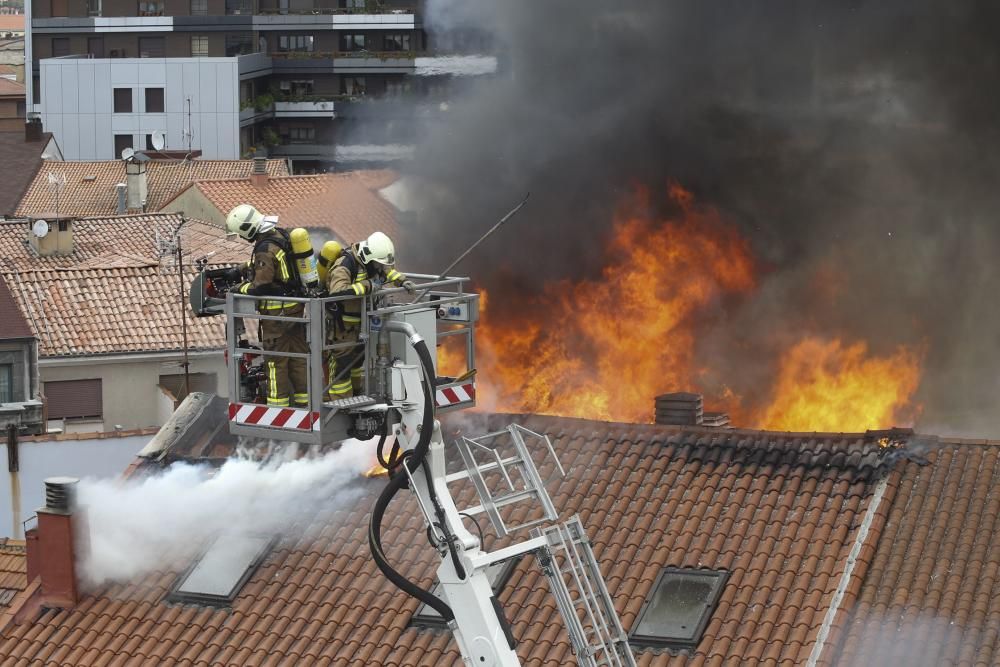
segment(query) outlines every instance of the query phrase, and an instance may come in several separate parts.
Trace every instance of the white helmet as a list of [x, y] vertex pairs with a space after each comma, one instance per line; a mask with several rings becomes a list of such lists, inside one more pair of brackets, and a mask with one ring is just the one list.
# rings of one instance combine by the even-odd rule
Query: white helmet
[[249, 204], [241, 204], [232, 209], [226, 219], [227, 234], [236, 234], [247, 240], [251, 240], [259, 233], [266, 233], [275, 227], [274, 222], [261, 214], [256, 208]]
[[373, 261], [386, 266], [394, 266], [394, 245], [388, 236], [381, 232], [375, 232], [366, 239], [358, 244], [358, 256], [363, 264], [367, 264]]

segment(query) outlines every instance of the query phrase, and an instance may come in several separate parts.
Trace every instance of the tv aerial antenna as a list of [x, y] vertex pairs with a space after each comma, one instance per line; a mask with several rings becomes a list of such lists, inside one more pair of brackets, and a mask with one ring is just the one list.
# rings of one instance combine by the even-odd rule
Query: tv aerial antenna
[[64, 174], [60, 172], [50, 171], [47, 175], [47, 181], [49, 190], [53, 193], [54, 199], [54, 208], [56, 220], [59, 218], [59, 195], [66, 183], [66, 178]]

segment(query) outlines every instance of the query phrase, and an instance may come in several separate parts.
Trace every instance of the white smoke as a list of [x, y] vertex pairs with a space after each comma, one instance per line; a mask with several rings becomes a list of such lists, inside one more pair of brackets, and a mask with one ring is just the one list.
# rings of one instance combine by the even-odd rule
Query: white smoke
[[284, 449], [265, 463], [248, 459], [230, 459], [217, 469], [202, 464], [178, 463], [153, 476], [136, 480], [85, 479], [79, 483], [77, 497], [89, 535], [89, 545], [82, 547], [82, 581], [90, 585], [127, 580], [158, 570], [184, 568], [211, 539], [222, 533], [245, 532], [272, 534], [287, 532], [291, 526], [321, 510], [339, 506], [362, 493], [361, 474], [373, 465], [376, 440], [361, 442], [349, 439], [337, 450], [319, 456], [298, 457], [294, 448]]

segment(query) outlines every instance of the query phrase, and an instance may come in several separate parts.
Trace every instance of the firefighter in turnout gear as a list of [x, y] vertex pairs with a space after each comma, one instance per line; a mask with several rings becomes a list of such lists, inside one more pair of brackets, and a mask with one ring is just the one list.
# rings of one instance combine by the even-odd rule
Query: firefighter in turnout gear
[[[390, 284], [401, 286], [411, 293], [415, 290], [415, 284], [394, 268], [395, 261], [393, 244], [389, 237], [381, 232], [375, 232], [366, 239], [343, 250], [328, 271], [326, 286], [330, 296], [353, 295], [362, 296], [375, 294], [383, 285]], [[333, 400], [351, 397], [364, 391], [363, 367], [364, 363], [364, 344], [336, 348], [328, 358], [329, 398]], [[328, 329], [331, 344], [357, 342], [359, 338], [362, 304], [359, 298], [336, 302]]]
[[[299, 296], [301, 289], [292, 254], [291, 244], [288, 232], [276, 226], [276, 217], [264, 216], [251, 205], [243, 204], [234, 208], [227, 217], [227, 232], [237, 235], [254, 244], [252, 257], [246, 268], [246, 279], [233, 291], [256, 296]], [[275, 407], [288, 407], [290, 403], [301, 406], [309, 403], [306, 362], [304, 358], [268, 357], [265, 353], [267, 384], [267, 405]], [[259, 320], [260, 341], [264, 351], [309, 353], [304, 324], [277, 320]], [[264, 299], [258, 301], [257, 311], [265, 315], [301, 317], [304, 309], [301, 303]]]

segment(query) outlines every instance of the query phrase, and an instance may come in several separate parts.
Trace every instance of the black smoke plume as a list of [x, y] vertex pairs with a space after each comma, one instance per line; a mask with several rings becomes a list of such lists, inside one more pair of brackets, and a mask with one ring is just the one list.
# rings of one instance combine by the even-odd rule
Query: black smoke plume
[[748, 394], [768, 386], [778, 351], [807, 333], [870, 341], [874, 352], [887, 353], [902, 343], [926, 346], [925, 370], [918, 398], [925, 408], [918, 428], [954, 433], [995, 433], [1000, 427], [995, 407], [1000, 375], [997, 254], [1000, 249], [999, 133], [1000, 4], [959, 0], [797, 1], [518, 1], [429, 0], [427, 26], [430, 36], [470, 24], [493, 33], [500, 63], [497, 75], [468, 84], [440, 117], [424, 126], [409, 173], [420, 212], [418, 232], [407, 246], [411, 266], [445, 266], [529, 190], [530, 205], [461, 268], [493, 293], [492, 306], [514, 308], [550, 279], [598, 276], [614, 210], [637, 183], [649, 187], [662, 214], [671, 212], [665, 185], [674, 179], [741, 228], [763, 268], [758, 289], [703, 332], [698, 348], [720, 381]]

